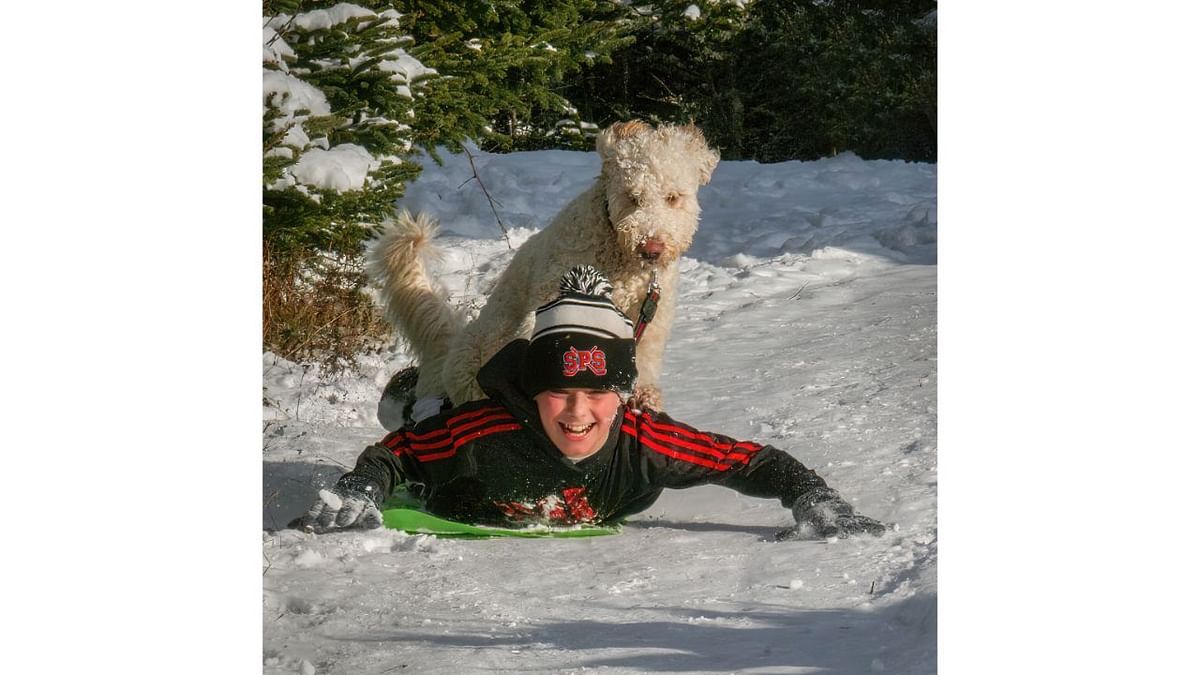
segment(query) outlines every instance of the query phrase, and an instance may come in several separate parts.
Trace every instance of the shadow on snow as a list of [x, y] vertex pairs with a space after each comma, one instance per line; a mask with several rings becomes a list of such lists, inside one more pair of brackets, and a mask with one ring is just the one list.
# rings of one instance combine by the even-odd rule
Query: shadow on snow
[[[761, 673], [807, 672], [838, 673], [884, 672], [905, 674], [936, 673], [936, 595], [916, 595], [872, 611], [844, 609], [806, 609], [758, 604], [739, 611], [668, 607], [629, 610], [643, 615], [647, 611], [667, 614], [663, 619], [617, 623], [589, 620], [574, 620], [522, 626], [519, 635], [455, 633], [380, 632], [330, 638], [347, 641], [413, 643], [412, 647], [523, 650], [511, 660], [528, 662], [508, 669], [489, 660], [491, 670], [539, 671], [583, 667], [611, 667], [643, 672], [725, 672], [749, 670]], [[548, 649], [579, 653], [575, 655], [554, 654]]]
[[285, 528], [290, 521], [303, 514], [314, 503], [318, 489], [332, 485], [347, 470], [343, 467], [332, 464], [300, 462], [263, 462], [263, 529], [272, 532]]

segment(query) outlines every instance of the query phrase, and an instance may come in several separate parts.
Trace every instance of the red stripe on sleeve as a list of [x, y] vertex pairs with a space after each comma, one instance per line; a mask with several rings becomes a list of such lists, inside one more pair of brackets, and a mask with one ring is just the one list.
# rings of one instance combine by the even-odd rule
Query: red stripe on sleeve
[[[414, 454], [418, 461], [425, 462], [448, 458], [456, 454], [457, 449], [464, 444], [492, 434], [517, 430], [521, 428], [520, 423], [509, 423], [507, 424], [500, 424], [486, 428], [473, 431], [455, 439], [453, 445], [439, 452], [434, 452]], [[446, 446], [438, 446], [442, 449]]]
[[406, 437], [410, 442], [415, 441], [422, 441], [442, 435], [447, 435], [449, 432], [447, 428], [443, 427], [419, 435], [407, 430], [405, 434]]
[[[498, 420], [516, 420], [505, 408], [494, 406], [464, 413], [446, 420], [445, 426], [420, 434], [405, 430], [403, 437], [411, 446], [415, 450], [431, 450], [447, 447], [459, 435], [466, 430]], [[385, 446], [394, 449], [401, 436], [399, 430], [395, 436], [385, 439]]]
[[416, 455], [416, 459], [422, 463], [450, 457], [456, 454], [456, 448], [452, 448], [443, 452], [420, 455]]
[[657, 422], [651, 419], [648, 414], [644, 413], [641, 418], [650, 429], [671, 434], [675, 434], [703, 442], [715, 449], [727, 451], [736, 448], [744, 449], [752, 453], [756, 452], [762, 448], [761, 444], [745, 441], [733, 443], [722, 443], [708, 435], [678, 426]]
[[720, 460], [729, 461], [741, 460], [744, 464], [749, 459], [749, 455], [745, 453], [727, 452], [733, 446], [725, 446], [720, 450], [707, 446], [680, 439], [657, 432], [652, 429], [648, 428], [644, 430], [646, 436], [650, 437], [679, 449], [688, 449], [715, 457]]
[[501, 411], [496, 414], [490, 415], [465, 424], [451, 426], [451, 430], [454, 435], [458, 435], [468, 430], [487, 423], [487, 422], [499, 420], [512, 421], [516, 419], [506, 411]]
[[719, 471], [726, 471], [732, 467], [728, 464], [720, 464], [704, 458], [693, 455], [685, 454], [669, 448], [661, 446], [647, 438], [642, 438], [641, 441], [644, 445], [666, 456], [699, 465]]
[[405, 437], [405, 432], [402, 430], [397, 430], [385, 436], [381, 444], [385, 447], [394, 451], [396, 450], [396, 446], [404, 441]]
[[455, 449], [466, 443], [476, 440], [483, 437], [497, 433], [519, 430], [522, 425], [515, 423], [501, 424], [484, 429], [474, 431], [456, 440], [454, 444]]
[[[416, 434], [410, 431], [405, 433], [407, 440], [411, 442], [420, 441], [426, 441], [441, 436], [448, 436], [452, 428], [456, 427], [461, 422], [482, 416], [498, 413], [511, 417], [503, 407], [491, 406], [472, 411], [466, 412], [446, 420], [443, 428], [438, 428], [422, 434]], [[483, 423], [479, 419], [470, 424]], [[444, 441], [449, 439], [441, 439]]]
[[[687, 428], [653, 421], [646, 412], [637, 417], [626, 411], [622, 431], [631, 435], [663, 454], [693, 462], [693, 455], [687, 453], [701, 453], [717, 458], [724, 470], [737, 463], [748, 464], [751, 456], [764, 447], [754, 442], [743, 442], [728, 443], [720, 442], [702, 432], [697, 432]], [[694, 463], [708, 466], [711, 461], [696, 457]], [[697, 441], [693, 442], [680, 437], [685, 437]], [[662, 451], [670, 449], [671, 453]]]
[[515, 422], [515, 417], [505, 412], [484, 417], [468, 423], [449, 428], [449, 436], [429, 443], [410, 443], [411, 448], [417, 451], [439, 450], [444, 449], [454, 443], [460, 444], [459, 439], [463, 438], [474, 428], [497, 422]]
[[499, 412], [503, 412], [507, 413], [507, 410], [500, 406], [483, 407], [478, 410], [463, 413], [447, 420], [446, 423], [447, 426], [455, 426], [461, 421], [470, 419], [484, 415]]

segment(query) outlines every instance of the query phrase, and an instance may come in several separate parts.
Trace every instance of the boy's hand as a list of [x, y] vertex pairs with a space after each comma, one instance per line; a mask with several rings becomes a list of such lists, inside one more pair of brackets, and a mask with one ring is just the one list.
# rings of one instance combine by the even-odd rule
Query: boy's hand
[[889, 527], [872, 518], [855, 513], [852, 506], [838, 495], [835, 490], [826, 487], [814, 489], [799, 499], [793, 506], [793, 514], [797, 522], [796, 526], [780, 533], [777, 539], [799, 539], [808, 535], [822, 538], [839, 537], [861, 534], [882, 535]]
[[382, 526], [382, 515], [376, 503], [375, 496], [379, 492], [375, 486], [352, 480], [347, 480], [345, 476], [332, 490], [321, 489], [318, 493], [318, 498], [305, 515], [295, 521], [291, 525], [298, 528], [311, 528], [317, 532], [351, 528], [372, 529]]

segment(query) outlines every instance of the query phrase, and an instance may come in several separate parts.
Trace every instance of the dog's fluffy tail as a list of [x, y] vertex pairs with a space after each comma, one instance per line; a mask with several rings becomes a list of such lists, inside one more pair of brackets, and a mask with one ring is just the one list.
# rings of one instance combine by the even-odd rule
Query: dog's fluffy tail
[[439, 259], [441, 254], [432, 243], [438, 229], [435, 220], [423, 213], [413, 215], [405, 210], [385, 230], [368, 252], [367, 271], [382, 286], [382, 298], [387, 318], [416, 353], [421, 373], [416, 389], [417, 397], [436, 395], [444, 392], [440, 377], [451, 340], [465, 325], [462, 315], [451, 308], [445, 289], [430, 277], [426, 263]]

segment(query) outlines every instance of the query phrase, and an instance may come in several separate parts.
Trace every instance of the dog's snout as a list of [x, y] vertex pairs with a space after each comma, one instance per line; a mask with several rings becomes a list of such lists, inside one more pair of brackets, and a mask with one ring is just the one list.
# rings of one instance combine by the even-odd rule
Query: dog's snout
[[660, 239], [648, 238], [641, 243], [638, 248], [640, 255], [644, 258], [651, 260], [655, 260], [660, 257], [665, 250], [665, 245]]

